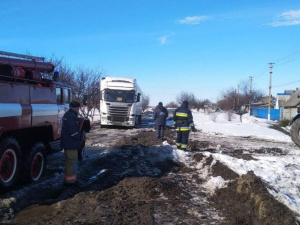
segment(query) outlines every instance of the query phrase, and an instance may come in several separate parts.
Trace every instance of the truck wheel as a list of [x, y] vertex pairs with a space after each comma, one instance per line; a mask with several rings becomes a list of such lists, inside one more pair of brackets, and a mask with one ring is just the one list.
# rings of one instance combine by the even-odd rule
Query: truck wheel
[[300, 118], [297, 119], [297, 120], [293, 122], [291, 129], [291, 133], [292, 139], [296, 145], [298, 145], [300, 148]]
[[82, 161], [84, 154], [85, 147], [86, 137], [86, 133], [87, 132], [83, 131], [81, 133], [81, 146], [79, 150], [78, 148], [78, 161]]
[[0, 185], [4, 188], [8, 188], [12, 186], [16, 183], [18, 176], [19, 169], [21, 164], [21, 158], [20, 147], [17, 141], [13, 138], [6, 138], [1, 142], [0, 147]]
[[25, 176], [30, 182], [33, 182], [39, 180], [43, 175], [45, 171], [46, 163], [46, 150], [45, 146], [42, 142], [38, 142], [36, 143], [35, 143], [26, 157], [24, 164], [24, 168]]

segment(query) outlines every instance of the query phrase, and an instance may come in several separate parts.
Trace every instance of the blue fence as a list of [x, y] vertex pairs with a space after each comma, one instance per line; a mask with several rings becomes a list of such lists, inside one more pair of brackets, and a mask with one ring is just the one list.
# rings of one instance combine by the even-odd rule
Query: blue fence
[[[252, 108], [251, 113], [251, 115], [261, 118], [266, 118], [267, 120], [268, 116], [268, 109], [266, 108]], [[273, 120], [278, 120], [279, 122], [280, 118], [280, 109], [270, 109], [270, 119]]]

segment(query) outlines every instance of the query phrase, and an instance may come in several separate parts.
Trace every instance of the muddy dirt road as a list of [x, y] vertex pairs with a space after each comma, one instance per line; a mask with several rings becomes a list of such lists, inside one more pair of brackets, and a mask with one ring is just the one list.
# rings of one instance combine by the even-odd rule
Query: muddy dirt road
[[[170, 129], [166, 131], [167, 142], [156, 141], [154, 129], [150, 128], [128, 129], [114, 129], [102, 128], [96, 123], [93, 127], [92, 132], [87, 135], [87, 145], [84, 159], [79, 165], [79, 188], [63, 188], [63, 175], [64, 159], [62, 151], [48, 157], [47, 175], [42, 180], [34, 184], [20, 185], [13, 191], [0, 195], [0, 222], [14, 224], [206, 224], [226, 224], [230, 225], [257, 224], [288, 225], [297, 224], [294, 214], [286, 207], [278, 202], [267, 192], [266, 185], [252, 173], [240, 176], [211, 157], [206, 157], [203, 153], [207, 151], [212, 152], [221, 151], [225, 154], [250, 160], [252, 153], [282, 154], [285, 148], [289, 148], [289, 144], [285, 143], [264, 141], [249, 137], [234, 137], [206, 134], [202, 132], [191, 133], [191, 140], [189, 145], [192, 151], [174, 151], [174, 145], [175, 131]], [[220, 176], [228, 182], [227, 188], [218, 189], [213, 193], [202, 185], [206, 178], [201, 175], [205, 172], [212, 176]], [[184, 164], [178, 160], [178, 154], [188, 159], [189, 165]], [[253, 152], [243, 151], [242, 146], [253, 146]]]

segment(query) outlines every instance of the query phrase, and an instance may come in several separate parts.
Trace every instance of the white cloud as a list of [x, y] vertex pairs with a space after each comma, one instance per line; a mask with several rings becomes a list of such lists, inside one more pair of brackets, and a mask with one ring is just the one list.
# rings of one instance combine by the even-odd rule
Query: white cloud
[[190, 24], [195, 25], [200, 23], [201, 22], [209, 19], [209, 17], [205, 16], [194, 16], [192, 17], [186, 17], [183, 19], [178, 20], [179, 23], [182, 24]]
[[284, 12], [277, 17], [279, 17], [279, 21], [274, 22], [270, 24], [268, 24], [274, 27], [281, 26], [286, 26], [299, 25], [300, 23], [300, 10], [292, 10]]
[[157, 39], [161, 42], [159, 43], [163, 45], [166, 44], [168, 37], [169, 36], [163, 36]]

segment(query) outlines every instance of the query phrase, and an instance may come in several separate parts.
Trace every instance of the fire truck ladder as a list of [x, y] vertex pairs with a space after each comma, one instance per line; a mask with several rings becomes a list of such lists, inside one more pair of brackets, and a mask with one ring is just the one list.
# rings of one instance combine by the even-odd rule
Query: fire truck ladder
[[3, 51], [0, 51], [0, 55], [3, 55], [8, 56], [21, 58], [28, 59], [35, 61], [43, 61], [46, 59], [43, 57], [39, 57], [27, 55], [20, 54], [7, 52]]

